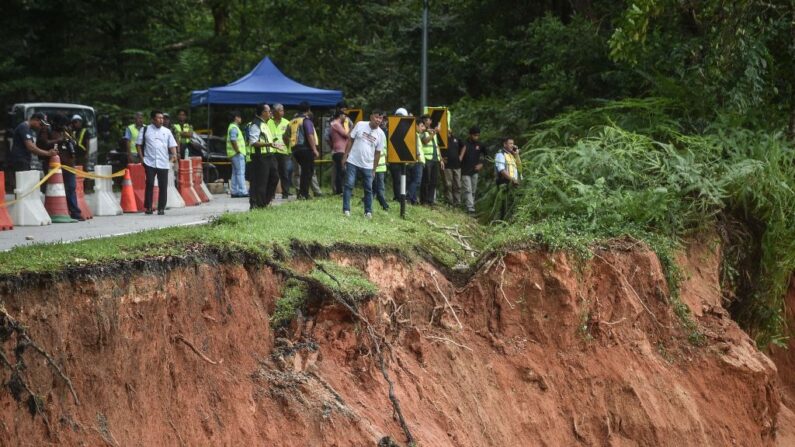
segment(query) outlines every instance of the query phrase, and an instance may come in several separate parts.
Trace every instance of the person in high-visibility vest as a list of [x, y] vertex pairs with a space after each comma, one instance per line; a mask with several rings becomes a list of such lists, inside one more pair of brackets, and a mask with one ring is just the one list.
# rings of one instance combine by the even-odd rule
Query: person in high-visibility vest
[[422, 145], [422, 152], [424, 159], [424, 170], [420, 190], [420, 199], [423, 204], [434, 205], [436, 196], [436, 186], [438, 182], [439, 171], [444, 169], [444, 165], [439, 147], [438, 130], [439, 132], [438, 123], [436, 127], [432, 127], [432, 121], [430, 115], [423, 115], [422, 118], [424, 122], [425, 130], [420, 137], [420, 141]]
[[276, 159], [273, 152], [275, 148], [274, 138], [268, 124], [271, 114], [271, 108], [266, 104], [259, 104], [255, 111], [256, 117], [248, 129], [248, 146], [251, 159], [251, 168], [250, 203], [251, 209], [267, 207], [273, 199], [279, 179]]
[[514, 143], [513, 138], [504, 138], [502, 142], [502, 147], [495, 156], [495, 167], [496, 181], [497, 185], [509, 184], [512, 186], [517, 186], [521, 178], [519, 170], [518, 153], [518, 148]]
[[187, 112], [183, 109], [179, 109], [177, 113], [177, 123], [174, 123], [172, 127], [173, 133], [179, 145], [179, 152], [178, 156], [182, 158], [186, 157], [186, 149], [187, 151], [187, 156], [193, 155], [190, 152], [191, 144], [191, 137], [193, 133], [193, 128], [190, 123], [187, 122]]
[[246, 149], [245, 136], [239, 127], [242, 120], [240, 112], [234, 111], [230, 113], [230, 123], [228, 127], [226, 138], [226, 146], [227, 154], [232, 164], [232, 172], [230, 182], [230, 194], [232, 198], [236, 198], [249, 197], [245, 182], [246, 156]]
[[498, 195], [500, 213], [499, 217], [501, 221], [509, 217], [509, 214], [513, 205], [514, 193], [515, 188], [519, 185], [521, 178], [521, 165], [518, 153], [518, 148], [514, 143], [513, 138], [507, 137], [502, 139], [502, 147], [495, 156], [495, 169], [496, 183], [499, 188], [505, 188], [505, 194]]
[[[384, 211], [389, 211], [389, 205], [385, 197], [385, 180], [387, 169], [387, 159], [386, 148], [384, 148], [383, 152], [379, 158], [378, 161], [373, 178], [373, 193]], [[387, 133], [386, 122], [382, 122], [382, 130], [385, 134]]]
[[408, 202], [415, 205], [419, 203], [417, 195], [423, 178], [423, 173], [425, 164], [425, 160], [421, 145], [421, 136], [425, 131], [425, 120], [421, 117], [416, 120], [416, 136], [417, 140], [416, 145], [416, 162], [408, 165], [408, 174], [407, 179], [408, 183], [406, 195]]
[[126, 142], [128, 154], [128, 163], [140, 163], [141, 159], [137, 149], [136, 143], [139, 132], [144, 128], [143, 119], [143, 114], [140, 112], [136, 112], [134, 116], [134, 122], [125, 128], [125, 132], [123, 138]]
[[71, 117], [70, 131], [75, 143], [75, 164], [86, 167], [89, 140], [86, 137], [87, 130], [83, 126], [83, 118], [78, 114], [76, 114]]
[[272, 114], [272, 118], [267, 121], [268, 127], [272, 135], [274, 147], [273, 151], [277, 167], [278, 176], [282, 192], [282, 199], [288, 199], [292, 182], [289, 174], [292, 169], [292, 160], [290, 148], [284, 143], [283, 136], [289, 125], [289, 121], [284, 118], [284, 106], [278, 103], [273, 105]]
[[291, 147], [292, 153], [300, 167], [300, 178], [298, 195], [298, 199], [309, 200], [309, 190], [314, 174], [314, 160], [320, 157], [317, 135], [313, 121], [310, 106], [307, 102], [302, 102], [299, 106], [299, 115], [291, 120], [289, 127], [284, 136], [285, 143]]

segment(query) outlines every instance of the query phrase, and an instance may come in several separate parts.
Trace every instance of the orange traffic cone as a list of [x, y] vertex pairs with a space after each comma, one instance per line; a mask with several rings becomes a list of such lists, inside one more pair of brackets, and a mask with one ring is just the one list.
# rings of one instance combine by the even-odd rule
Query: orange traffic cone
[[49, 165], [50, 171], [55, 170], [55, 173], [48, 180], [46, 189], [44, 206], [50, 216], [53, 223], [71, 223], [77, 221], [70, 217], [67, 204], [62, 171], [60, 167], [60, 158], [57, 154], [50, 157]]
[[13, 230], [13, 222], [12, 222], [5, 203], [5, 175], [3, 171], [0, 171], [0, 231], [9, 230]]
[[[84, 186], [84, 177], [80, 176], [76, 176], [76, 192], [78, 204], [79, 208], [80, 208], [82, 217], [87, 220], [93, 218], [92, 212], [86, 201], [85, 197]], [[79, 165], [75, 167], [78, 171], [82, 171], [83, 167]]]
[[137, 213], [139, 210], [136, 205], [136, 201], [129, 169], [126, 169], [122, 183], [121, 202], [121, 207], [124, 213]]

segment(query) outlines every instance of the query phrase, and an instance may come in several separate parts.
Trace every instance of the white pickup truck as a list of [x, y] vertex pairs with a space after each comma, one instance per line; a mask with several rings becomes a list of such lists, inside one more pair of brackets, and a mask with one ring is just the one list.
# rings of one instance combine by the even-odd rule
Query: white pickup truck
[[[22, 103], [14, 104], [8, 114], [8, 118], [3, 140], [4, 144], [0, 144], [0, 167], [5, 166], [10, 157], [10, 153], [13, 142], [13, 130], [23, 121], [28, 119], [33, 113], [42, 112], [49, 116], [56, 113], [61, 112], [70, 119], [76, 114], [82, 116], [84, 129], [87, 129], [84, 145], [88, 149], [86, 170], [92, 170], [97, 161], [97, 152], [98, 146], [95, 110], [91, 107], [79, 104], [39, 102], [35, 103]], [[33, 163], [38, 164], [38, 158], [33, 156]], [[33, 169], [39, 169], [36, 165]]]

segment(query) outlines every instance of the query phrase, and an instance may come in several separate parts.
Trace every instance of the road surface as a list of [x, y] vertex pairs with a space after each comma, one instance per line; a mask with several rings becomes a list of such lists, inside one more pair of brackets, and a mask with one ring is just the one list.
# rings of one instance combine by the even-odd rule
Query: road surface
[[[225, 194], [216, 194], [213, 201], [197, 206], [166, 210], [166, 215], [125, 214], [118, 216], [95, 217], [84, 222], [57, 224], [42, 226], [15, 226], [13, 230], [0, 232], [0, 251], [5, 251], [18, 246], [40, 243], [67, 242], [133, 233], [153, 229], [206, 223], [212, 218], [227, 212], [243, 212], [249, 209], [248, 198], [231, 198]], [[7, 195], [5, 200], [12, 200], [13, 196]], [[274, 200], [274, 204], [279, 204], [282, 200]]]

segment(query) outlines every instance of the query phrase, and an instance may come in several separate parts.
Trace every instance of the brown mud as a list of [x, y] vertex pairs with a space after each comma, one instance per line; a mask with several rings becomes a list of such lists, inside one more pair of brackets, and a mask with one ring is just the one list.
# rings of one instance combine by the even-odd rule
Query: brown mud
[[[792, 414], [783, 404], [776, 366], [731, 319], [720, 303], [717, 254], [705, 247], [693, 247], [679, 257], [685, 271], [680, 298], [691, 310], [696, 324], [688, 326], [675, 312], [658, 258], [647, 249], [638, 246], [601, 252], [583, 264], [561, 254], [521, 250], [490, 258], [470, 277], [453, 282], [431, 263], [410, 260], [396, 253], [357, 253], [343, 249], [316, 251], [285, 261], [298, 276], [314, 267], [310, 255], [357, 267], [380, 289], [378, 295], [360, 306], [359, 313], [379, 337], [386, 367], [409, 430], [421, 446], [593, 445], [598, 446], [774, 446], [791, 439]], [[0, 388], [0, 446], [81, 445], [184, 445], [366, 446], [406, 444], [366, 324], [316, 286], [309, 306], [286, 329], [272, 330], [269, 320], [289, 271], [241, 256], [202, 261], [198, 255], [193, 261], [167, 259], [45, 277], [6, 278], [0, 297], [6, 311], [70, 379], [80, 404], [46, 357], [28, 348], [19, 354], [19, 332], [0, 335], [0, 351], [19, 368], [18, 375], [36, 396], [32, 410], [22, 390], [18, 401], [8, 387]], [[791, 370], [781, 376], [785, 389], [795, 387], [791, 358], [773, 356]], [[9, 383], [12, 369], [0, 365], [0, 382]]]

